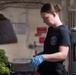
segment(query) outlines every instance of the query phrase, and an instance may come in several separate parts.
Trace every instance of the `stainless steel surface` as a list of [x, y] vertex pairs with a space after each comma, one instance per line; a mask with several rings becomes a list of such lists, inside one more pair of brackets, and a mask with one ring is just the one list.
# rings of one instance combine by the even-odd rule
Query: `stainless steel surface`
[[10, 62], [11, 64], [11, 71], [34, 71], [34, 68], [33, 68], [29, 66], [30, 58], [15, 58], [15, 60], [14, 58], [12, 62]]
[[10, 62], [13, 64], [26, 64], [30, 62], [30, 58], [15, 58]]

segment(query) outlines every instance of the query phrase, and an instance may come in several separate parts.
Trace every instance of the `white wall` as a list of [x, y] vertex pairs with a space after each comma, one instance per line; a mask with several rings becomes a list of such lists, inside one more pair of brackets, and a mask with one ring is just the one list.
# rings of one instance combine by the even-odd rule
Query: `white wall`
[[[11, 62], [13, 58], [23, 58], [21, 57], [29, 58], [34, 54], [34, 50], [32, 49], [28, 49], [27, 45], [30, 43], [32, 43], [33, 45], [34, 41], [38, 42], [38, 37], [35, 37], [35, 35], [37, 31], [36, 32], [36, 27], [42, 26], [46, 26], [42, 21], [41, 17], [40, 16], [40, 10], [38, 9], [28, 9], [26, 12], [26, 9], [18, 8], [7, 8], [5, 9], [0, 11], [2, 13], [9, 19], [11, 19], [9, 20], [13, 23], [25, 23], [26, 25], [25, 24], [26, 28], [26, 31], [24, 35], [22, 34], [16, 34], [18, 39], [18, 43], [12, 44], [10, 44], [0, 45], [0, 49], [1, 48], [5, 49], [6, 53], [6, 54], [9, 58], [9, 59]], [[29, 12], [28, 13], [28, 14], [25, 13]], [[26, 22], [27, 21], [29, 22]]]

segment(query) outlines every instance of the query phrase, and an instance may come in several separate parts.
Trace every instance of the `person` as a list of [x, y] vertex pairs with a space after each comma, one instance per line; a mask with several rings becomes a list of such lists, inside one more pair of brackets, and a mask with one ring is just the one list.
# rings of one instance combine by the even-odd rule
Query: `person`
[[67, 75], [67, 72], [63, 63], [67, 57], [71, 43], [70, 32], [68, 28], [63, 24], [59, 17], [58, 12], [62, 11], [61, 10], [61, 6], [58, 4], [56, 5], [51, 3], [47, 3], [43, 5], [40, 12], [41, 16], [41, 18], [44, 20], [42, 21], [48, 25], [48, 30], [46, 38], [44, 42], [44, 50], [40, 53], [31, 58], [29, 65], [29, 66], [34, 67], [38, 67], [38, 68], [37, 70], [40, 75]]

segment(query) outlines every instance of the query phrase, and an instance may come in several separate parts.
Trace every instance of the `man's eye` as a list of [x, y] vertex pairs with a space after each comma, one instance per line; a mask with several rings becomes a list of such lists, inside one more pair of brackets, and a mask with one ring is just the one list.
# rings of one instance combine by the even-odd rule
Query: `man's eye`
[[48, 17], [47, 17], [44, 19], [48, 19]]

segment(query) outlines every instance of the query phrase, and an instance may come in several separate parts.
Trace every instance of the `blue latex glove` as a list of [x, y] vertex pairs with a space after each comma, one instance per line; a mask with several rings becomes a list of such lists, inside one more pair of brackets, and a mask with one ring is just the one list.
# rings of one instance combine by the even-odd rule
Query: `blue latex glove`
[[33, 56], [35, 57], [35, 56], [43, 54], [43, 50], [42, 52], [40, 52]]
[[42, 52], [44, 51], [40, 52], [37, 54], [35, 55], [40, 55], [44, 53]]
[[29, 65], [29, 66], [34, 67], [36, 67], [41, 64], [44, 60], [43, 56], [41, 55], [37, 55], [39, 56], [32, 57], [30, 62]]

